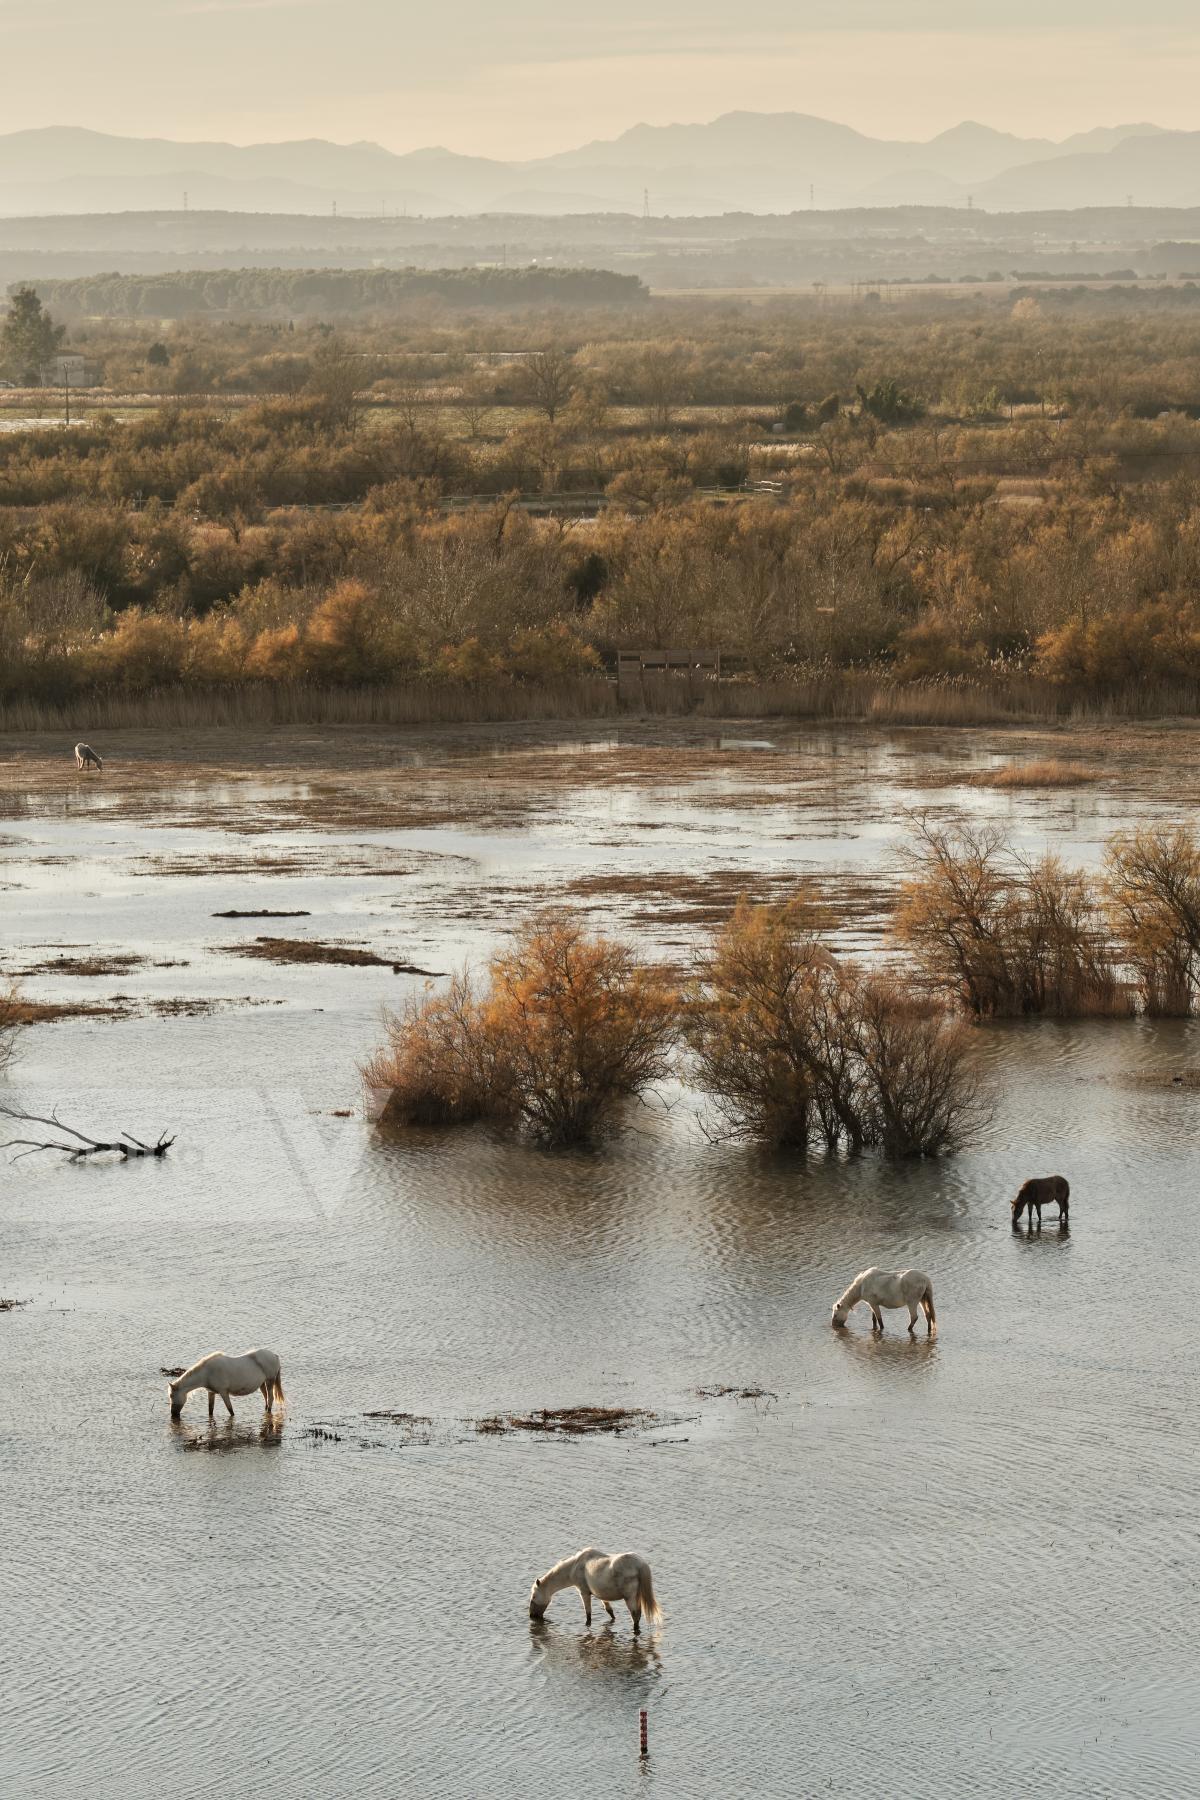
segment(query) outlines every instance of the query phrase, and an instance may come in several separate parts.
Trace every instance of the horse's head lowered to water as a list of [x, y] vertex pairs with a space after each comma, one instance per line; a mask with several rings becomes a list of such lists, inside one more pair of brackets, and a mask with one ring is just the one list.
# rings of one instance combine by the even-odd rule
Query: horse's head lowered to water
[[833, 1303], [831, 1322], [836, 1329], [845, 1326], [849, 1314], [861, 1297], [861, 1276]]
[[549, 1600], [553, 1595], [543, 1592], [546, 1577], [537, 1577], [534, 1582], [531, 1589], [529, 1605], [529, 1617], [534, 1620], [539, 1620], [544, 1617]]

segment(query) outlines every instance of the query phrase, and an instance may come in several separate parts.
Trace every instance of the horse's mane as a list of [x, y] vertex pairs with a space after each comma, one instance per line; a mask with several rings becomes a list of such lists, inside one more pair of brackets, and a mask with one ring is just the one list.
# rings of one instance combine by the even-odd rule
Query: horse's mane
[[835, 1309], [861, 1298], [861, 1284], [865, 1275], [859, 1273], [834, 1303]]
[[175, 1381], [181, 1381], [192, 1374], [203, 1364], [209, 1361], [213, 1356], [223, 1354], [219, 1352], [209, 1352], [197, 1359], [177, 1377]]

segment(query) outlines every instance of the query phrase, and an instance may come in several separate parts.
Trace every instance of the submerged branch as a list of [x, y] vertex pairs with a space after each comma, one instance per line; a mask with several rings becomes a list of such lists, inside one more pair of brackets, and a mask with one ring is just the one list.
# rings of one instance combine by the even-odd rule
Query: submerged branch
[[162, 1158], [175, 1141], [175, 1136], [161, 1133], [156, 1144], [147, 1144], [125, 1130], [114, 1140], [97, 1139], [61, 1121], [55, 1111], [49, 1116], [36, 1115], [10, 1106], [0, 1106], [0, 1115], [24, 1124], [40, 1124], [78, 1141], [40, 1140], [18, 1137], [0, 1143], [0, 1148], [20, 1149], [14, 1161], [24, 1156], [46, 1151], [62, 1152], [71, 1160], [78, 1160], [99, 1154], [113, 1152], [127, 1159], [151, 1156]]

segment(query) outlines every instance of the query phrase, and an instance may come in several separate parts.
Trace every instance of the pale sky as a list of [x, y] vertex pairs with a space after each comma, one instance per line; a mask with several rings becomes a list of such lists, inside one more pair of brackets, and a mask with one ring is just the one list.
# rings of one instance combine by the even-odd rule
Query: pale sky
[[847, 0], [633, 0], [267, 0], [0, 0], [1, 130], [66, 123], [135, 135], [256, 141], [313, 136], [345, 141], [368, 138], [400, 151], [438, 143], [462, 152], [510, 158], [533, 156], [615, 134], [633, 124], [704, 120], [733, 109], [811, 112], [880, 136], [924, 137], [968, 117], [1027, 135], [1061, 136], [1097, 124], [1148, 120], [1169, 127], [1200, 129], [1200, 5], [1190, 0]]

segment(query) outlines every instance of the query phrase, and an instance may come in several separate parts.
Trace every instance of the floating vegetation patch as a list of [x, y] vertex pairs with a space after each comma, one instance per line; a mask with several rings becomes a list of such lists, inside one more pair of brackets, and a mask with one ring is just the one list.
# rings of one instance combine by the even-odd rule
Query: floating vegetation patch
[[741, 1401], [762, 1402], [768, 1403], [777, 1402], [779, 1395], [756, 1384], [742, 1386], [721, 1384], [694, 1389], [697, 1397], [702, 1399], [731, 1398]]
[[252, 942], [228, 947], [233, 954], [270, 961], [279, 964], [324, 964], [359, 967], [364, 966], [389, 968], [395, 973], [432, 975], [437, 972], [425, 970], [405, 961], [396, 961], [372, 951], [353, 946], [314, 940], [301, 940], [261, 935]]
[[296, 918], [312, 916], [308, 910], [287, 910], [264, 908], [262, 909], [246, 910], [230, 909], [213, 913], [213, 918], [242, 919], [281, 918]]
[[542, 1409], [527, 1413], [499, 1413], [473, 1421], [477, 1434], [493, 1436], [527, 1433], [566, 1436], [609, 1434], [617, 1435], [630, 1431], [673, 1422], [644, 1408], [578, 1405], [554, 1409]]

